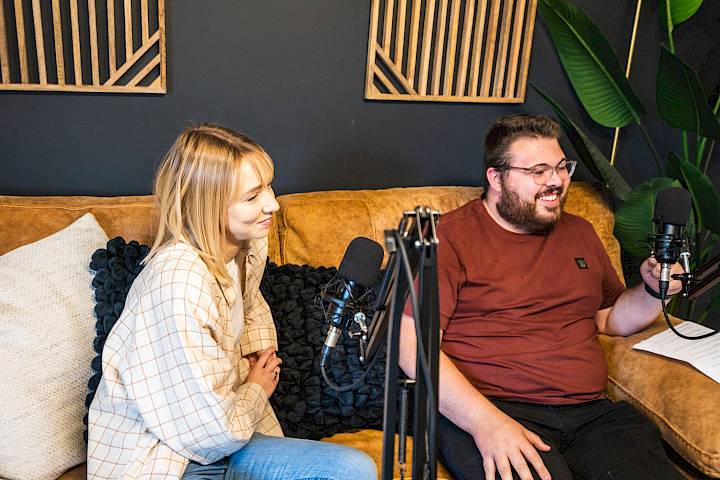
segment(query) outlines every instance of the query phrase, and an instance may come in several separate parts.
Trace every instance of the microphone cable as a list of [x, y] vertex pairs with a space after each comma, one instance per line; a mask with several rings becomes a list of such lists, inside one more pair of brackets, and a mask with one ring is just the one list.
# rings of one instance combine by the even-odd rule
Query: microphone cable
[[670, 320], [666, 307], [666, 302], [660, 299], [662, 307], [662, 312], [668, 326], [675, 334], [681, 338], [688, 340], [699, 340], [707, 338], [712, 336], [720, 332], [720, 330], [714, 330], [710, 332], [696, 336], [688, 336], [678, 331], [674, 326]]
[[[361, 377], [350, 385], [342, 386], [336, 383], [328, 376], [325, 363], [321, 363], [321, 368], [320, 368], [322, 376], [326, 383], [334, 390], [341, 392], [345, 392], [356, 388], [362, 385], [368, 374], [374, 367], [381, 355], [375, 355], [362, 373]], [[333, 352], [329, 353], [331, 357]]]

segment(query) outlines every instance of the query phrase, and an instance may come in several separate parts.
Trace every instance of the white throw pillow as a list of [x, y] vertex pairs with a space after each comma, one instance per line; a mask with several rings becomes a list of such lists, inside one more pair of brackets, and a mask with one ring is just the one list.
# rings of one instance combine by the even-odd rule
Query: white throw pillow
[[68, 227], [50, 236], [12, 251], [0, 257], [0, 477], [25, 480], [40, 479], [55, 479], [68, 469], [85, 461], [86, 451], [83, 436], [84, 401], [91, 372], [90, 363], [94, 355], [92, 345], [95, 334], [94, 299], [91, 283], [93, 275], [89, 268], [90, 257], [96, 249], [105, 247], [108, 237], [92, 215], [86, 214]]

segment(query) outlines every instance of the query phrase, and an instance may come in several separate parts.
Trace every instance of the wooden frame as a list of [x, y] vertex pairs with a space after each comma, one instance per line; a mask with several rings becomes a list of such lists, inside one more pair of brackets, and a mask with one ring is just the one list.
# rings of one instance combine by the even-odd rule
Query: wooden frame
[[0, 90], [127, 93], [145, 93], [166, 94], [165, 0], [68, 0], [0, 0]]
[[372, 0], [366, 75], [365, 98], [376, 100], [433, 101], [450, 102], [524, 103], [530, 54], [534, 28], [537, 0]]

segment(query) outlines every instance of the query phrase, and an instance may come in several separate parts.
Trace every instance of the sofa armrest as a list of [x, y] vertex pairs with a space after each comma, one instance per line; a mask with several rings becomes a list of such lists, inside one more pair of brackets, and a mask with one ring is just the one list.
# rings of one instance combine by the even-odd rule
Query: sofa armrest
[[668, 328], [663, 318], [658, 318], [648, 329], [628, 337], [612, 337], [601, 335], [600, 341], [605, 353], [608, 365], [608, 395], [615, 400], [625, 400], [644, 413], [657, 424], [665, 441], [683, 457], [702, 473], [720, 479], [720, 385], [688, 364], [647, 352], [632, 349], [633, 345]]

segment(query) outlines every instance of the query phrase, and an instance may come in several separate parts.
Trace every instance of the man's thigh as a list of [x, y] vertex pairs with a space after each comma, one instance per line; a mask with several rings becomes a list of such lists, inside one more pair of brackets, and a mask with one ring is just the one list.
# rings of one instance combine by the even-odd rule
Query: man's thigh
[[662, 446], [660, 434], [656, 426], [626, 402], [613, 403], [607, 400], [595, 402], [589, 408], [596, 411], [589, 414], [579, 423], [573, 433], [573, 439], [564, 453], [566, 461], [578, 478], [589, 480], [677, 480], [682, 478], [669, 461]]
[[[457, 480], [471, 479], [476, 480], [485, 480], [485, 475], [483, 465], [483, 459], [471, 435], [458, 427], [445, 417], [441, 415], [439, 428], [440, 438], [439, 446], [441, 460], [452, 476]], [[544, 464], [551, 474], [554, 480], [573, 480], [572, 475], [556, 445], [543, 433], [531, 428], [537, 434], [547, 443], [551, 446], [551, 450], [547, 452], [538, 452]], [[536, 480], [540, 478], [530, 464], [530, 470]], [[517, 473], [513, 470], [513, 479], [518, 479]], [[500, 480], [500, 476], [496, 474], [496, 479]]]

